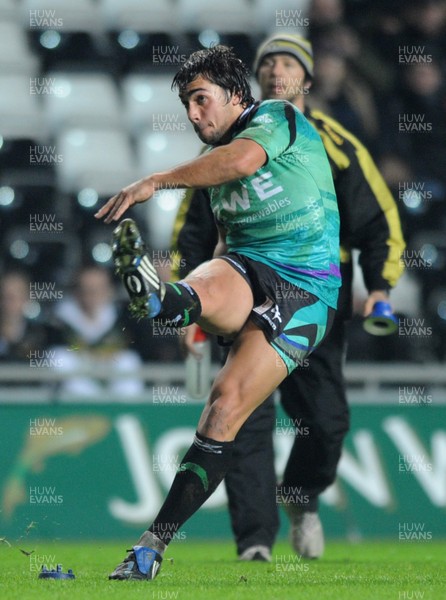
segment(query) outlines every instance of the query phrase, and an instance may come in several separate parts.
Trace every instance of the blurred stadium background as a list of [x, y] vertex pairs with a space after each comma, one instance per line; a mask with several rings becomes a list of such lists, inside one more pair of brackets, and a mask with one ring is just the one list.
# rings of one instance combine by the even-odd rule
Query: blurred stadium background
[[[392, 338], [373, 338], [362, 330], [359, 306], [365, 294], [359, 276], [356, 285], [357, 314], [351, 323], [346, 373], [353, 420], [337, 483], [327, 494], [323, 508], [329, 536], [385, 536], [397, 539], [402, 525], [409, 531], [418, 522], [435, 537], [446, 535], [444, 515], [446, 504], [446, 374], [444, 366], [446, 355], [446, 5], [442, 0], [313, 0], [226, 0], [222, 3], [195, 0], [0, 0], [0, 186], [1, 270], [21, 269], [29, 275], [31, 292], [25, 307], [27, 321], [44, 326], [52, 323], [58, 300], [69, 298], [81, 265], [94, 264], [111, 270], [110, 229], [92, 217], [104, 200], [138, 177], [196, 156], [200, 146], [171, 87], [172, 76], [191, 51], [218, 42], [230, 45], [251, 66], [257, 44], [269, 34], [291, 31], [310, 37], [314, 44], [316, 77], [309, 100], [337, 118], [369, 146], [396, 198], [407, 243], [405, 254], [406, 272], [391, 298], [404, 327]], [[24, 356], [10, 356], [2, 340], [0, 375], [2, 478], [2, 531], [14, 537], [29, 520], [37, 522], [42, 537], [121, 537], [148, 522], [173, 476], [173, 460], [188, 443], [200, 408], [184, 394], [184, 369], [175, 338], [140, 325], [131, 330], [131, 343], [141, 359], [132, 375], [145, 383], [132, 398], [104, 386], [89, 394], [71, 394], [62, 385], [75, 377], [97, 378], [104, 382], [122, 377], [111, 363], [90, 354], [82, 364], [71, 365], [68, 352], [61, 357], [49, 343], [28, 346]], [[170, 235], [181, 192], [165, 191], [135, 212], [168, 277]], [[192, 535], [230, 537], [222, 489], [190, 526]], [[279, 414], [276, 435], [279, 473], [290, 441]], [[412, 128], [401, 128], [400, 123], [413, 123], [413, 115], [422, 115]], [[116, 286], [116, 304], [125, 300], [120, 287]], [[209, 532], [209, 510], [216, 525]], [[72, 355], [78, 346], [66, 344]], [[41, 500], [60, 496], [61, 502]]]

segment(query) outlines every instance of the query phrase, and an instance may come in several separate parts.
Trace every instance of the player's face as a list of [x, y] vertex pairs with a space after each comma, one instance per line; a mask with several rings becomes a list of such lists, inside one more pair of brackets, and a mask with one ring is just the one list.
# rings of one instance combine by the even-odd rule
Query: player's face
[[263, 99], [278, 99], [287, 100], [295, 104], [307, 93], [310, 86], [310, 82], [305, 83], [305, 70], [301, 63], [292, 55], [283, 53], [267, 55], [261, 62], [258, 72], [258, 82], [260, 86]]
[[236, 96], [228, 96], [224, 89], [202, 77], [198, 77], [188, 84], [185, 91], [180, 97], [182, 102], [186, 109], [188, 118], [192, 124], [196, 133], [202, 142], [213, 145], [220, 142], [231, 126], [243, 110], [240, 104], [240, 99]]

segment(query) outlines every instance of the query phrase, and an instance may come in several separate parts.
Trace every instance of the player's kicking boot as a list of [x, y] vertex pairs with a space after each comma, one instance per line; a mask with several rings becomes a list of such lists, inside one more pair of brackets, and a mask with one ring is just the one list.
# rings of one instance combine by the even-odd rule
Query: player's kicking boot
[[115, 569], [108, 577], [112, 580], [153, 580], [159, 572], [162, 560], [162, 554], [166, 548], [165, 544], [150, 532], [145, 530], [138, 542], [129, 552], [126, 558]]
[[113, 258], [117, 273], [121, 276], [131, 301], [128, 308], [136, 318], [152, 318], [157, 316], [161, 310], [161, 304], [165, 294], [165, 287], [158, 275], [148, 255], [136, 223], [131, 219], [123, 219], [113, 232]]

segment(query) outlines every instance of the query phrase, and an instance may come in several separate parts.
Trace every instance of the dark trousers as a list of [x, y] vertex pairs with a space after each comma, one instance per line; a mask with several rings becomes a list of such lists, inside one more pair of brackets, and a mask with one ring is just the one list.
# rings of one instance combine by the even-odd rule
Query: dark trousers
[[[307, 364], [295, 370], [279, 385], [281, 401], [289, 420], [285, 425], [295, 425], [297, 429], [293, 446], [285, 470], [280, 490], [295, 490], [299, 497], [307, 499], [303, 508], [307, 510], [317, 510], [318, 495], [334, 482], [341, 453], [343, 440], [349, 428], [349, 414], [342, 371], [345, 353], [344, 321], [335, 318], [332, 328], [325, 340], [308, 359]], [[230, 516], [239, 555], [250, 546], [260, 544], [271, 548], [279, 528], [272, 436], [276, 423], [273, 400], [269, 398], [249, 418], [237, 435], [234, 446], [234, 467], [226, 476], [225, 480], [229, 503]]]
[[279, 526], [279, 518], [276, 503], [275, 491], [276, 487], [276, 476], [274, 466], [273, 431], [275, 420], [275, 407], [271, 396], [247, 420], [237, 435], [233, 450], [233, 464], [237, 466], [233, 468], [225, 475], [225, 482], [228, 498], [230, 517], [239, 555], [251, 546], [260, 544], [272, 548]]

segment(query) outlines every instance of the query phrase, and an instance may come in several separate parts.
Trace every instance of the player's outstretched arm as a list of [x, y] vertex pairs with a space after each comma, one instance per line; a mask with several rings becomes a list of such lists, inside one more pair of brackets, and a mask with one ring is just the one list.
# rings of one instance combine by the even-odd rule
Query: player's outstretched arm
[[117, 194], [108, 200], [94, 216], [98, 219], [108, 215], [105, 219], [105, 223], [110, 223], [114, 220], [119, 220], [123, 213], [132, 206], [137, 203], [143, 202], [151, 198], [156, 190], [153, 183], [149, 177], [135, 182], [124, 188]]
[[157, 190], [169, 188], [192, 188], [211, 187], [252, 175], [267, 161], [267, 156], [263, 148], [254, 141], [246, 139], [237, 139], [228, 144], [215, 148], [191, 161], [164, 172], [151, 175], [128, 186], [110, 199], [94, 216], [99, 219], [105, 217], [105, 222], [118, 221], [127, 209], [137, 203], [147, 201]]

